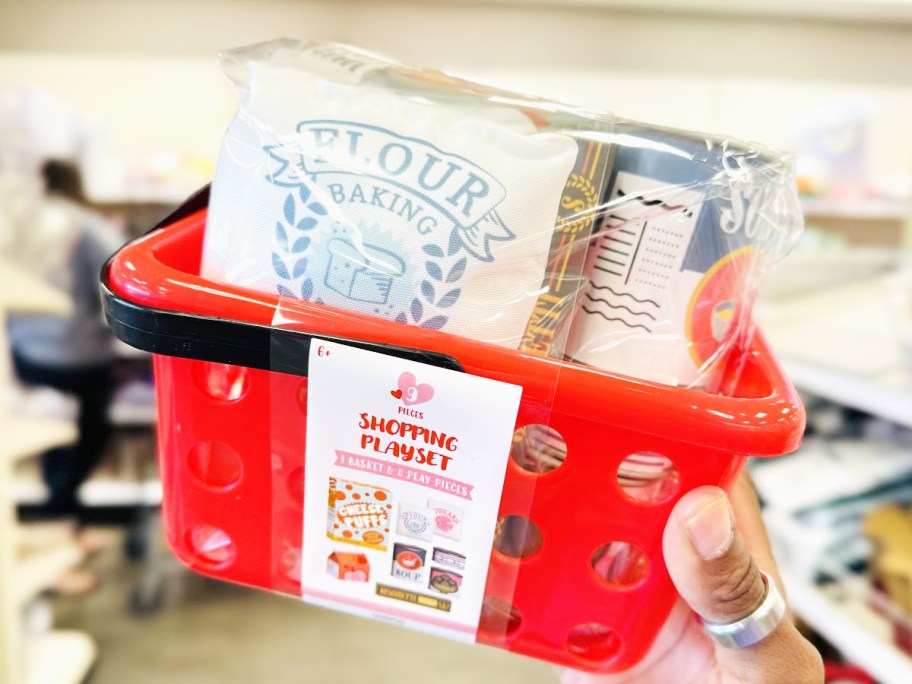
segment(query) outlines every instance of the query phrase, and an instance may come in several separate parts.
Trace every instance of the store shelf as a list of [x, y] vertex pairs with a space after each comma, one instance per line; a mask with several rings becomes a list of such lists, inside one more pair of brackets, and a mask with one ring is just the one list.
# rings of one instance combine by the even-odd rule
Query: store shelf
[[78, 684], [85, 680], [97, 656], [97, 646], [89, 636], [81, 632], [73, 631], [55, 630], [36, 638], [37, 642], [33, 646], [26, 679], [26, 684]]
[[912, 659], [892, 643], [892, 627], [888, 621], [868, 606], [863, 584], [847, 583], [825, 590], [782, 568], [781, 574], [790, 605], [795, 613], [843, 654], [849, 662], [856, 663], [883, 684], [907, 684], [912, 681]]
[[758, 311], [761, 324], [773, 347], [795, 385], [799, 388], [839, 403], [912, 428], [912, 373], [902, 359], [901, 325], [897, 320], [899, 314], [890, 303], [891, 280], [886, 276], [790, 298], [781, 298], [775, 302], [766, 302]]
[[92, 204], [104, 208], [121, 208], [125, 205], [152, 205], [166, 208], [177, 207], [207, 182], [202, 178], [191, 183], [171, 184], [151, 184], [143, 186], [127, 187], [122, 185], [118, 187], [101, 188], [91, 193], [90, 198]]
[[114, 351], [117, 358], [126, 360], [145, 359], [150, 359], [151, 355], [147, 352], [128, 345], [119, 339], [115, 339], [114, 344]]
[[5, 261], [0, 261], [0, 681], [18, 684], [77, 684], [85, 679], [96, 656], [96, 645], [85, 635], [78, 632], [52, 632], [27, 639], [21, 632], [20, 609], [33, 597], [51, 585], [67, 570], [84, 558], [81, 549], [71, 541], [53, 543], [61, 531], [45, 528], [37, 535], [30, 535], [24, 526], [17, 525], [10, 490], [10, 477], [15, 465], [24, 466], [35, 462], [24, 460], [48, 449], [66, 444], [77, 439], [77, 430], [72, 420], [7, 415], [6, 407], [10, 405], [22, 406], [10, 397], [6, 384], [9, 380], [8, 350], [4, 334], [6, 313], [45, 314], [68, 314], [72, 304], [65, 294], [49, 287], [24, 269]]
[[808, 197], [801, 199], [801, 207], [805, 216], [816, 217], [827, 217], [845, 219], [855, 219], [861, 221], [885, 221], [900, 222], [906, 219], [912, 212], [912, 199], [892, 199], [878, 198], [838, 201], [824, 198]]
[[785, 300], [790, 304], [798, 297], [832, 288], [841, 288], [853, 283], [863, 283], [896, 271], [901, 265], [901, 257], [895, 248], [856, 245], [851, 248], [837, 247], [821, 249], [806, 247], [795, 250], [774, 266], [762, 284], [760, 310], [767, 305], [778, 307]]
[[672, 12], [686, 14], [706, 14], [724, 16], [768, 17], [776, 19], [809, 18], [833, 21], [912, 23], [912, 3], [908, 0], [769, 0], [759, 3], [748, 0], [691, 0], [684, 4], [677, 0], [530, 0], [487, 0], [487, 4], [496, 5], [536, 4], [541, 6], [588, 7], [610, 10]]
[[[160, 481], [152, 480], [141, 482], [107, 479], [93, 479], [83, 484], [79, 491], [79, 500], [86, 507], [116, 507], [155, 506], [160, 505], [162, 498], [162, 486]], [[17, 478], [12, 484], [11, 489], [12, 498], [18, 505], [40, 505], [47, 500], [47, 488], [41, 481]]]
[[888, 372], [874, 378], [861, 376], [829, 367], [794, 359], [784, 358], [782, 362], [787, 374], [795, 385], [803, 390], [828, 399], [838, 404], [856, 409], [907, 427], [912, 427], [912, 393], [908, 388], [908, 379], [904, 371]]
[[0, 259], [0, 308], [10, 313], [33, 313], [66, 314], [71, 310], [71, 302], [65, 293], [50, 287], [25, 270], [6, 260]]
[[16, 574], [17, 578], [14, 597], [16, 605], [22, 606], [35, 596], [54, 584], [57, 579], [65, 572], [79, 563], [84, 559], [84, 554], [81, 548], [73, 541], [65, 544], [42, 551], [24, 556], [19, 559], [16, 566]]
[[17, 523], [13, 530], [13, 546], [17, 555], [22, 556], [42, 551], [68, 543], [76, 536], [76, 523], [69, 521], [42, 521], [42, 522]]
[[162, 499], [162, 485], [160, 481], [152, 480], [141, 482], [134, 482], [111, 480], [95, 480], [86, 483], [80, 490], [79, 497], [83, 504], [90, 507], [141, 506], [159, 506]]
[[115, 402], [111, 407], [108, 414], [109, 419], [112, 424], [119, 427], [149, 427], [155, 425], [157, 418], [157, 411], [154, 404], [136, 404], [120, 401], [122, 402]]
[[46, 450], [73, 442], [77, 437], [76, 427], [72, 422], [45, 418], [13, 417], [8, 422], [8, 427], [0, 446], [0, 459], [4, 458], [14, 460], [36, 455]]

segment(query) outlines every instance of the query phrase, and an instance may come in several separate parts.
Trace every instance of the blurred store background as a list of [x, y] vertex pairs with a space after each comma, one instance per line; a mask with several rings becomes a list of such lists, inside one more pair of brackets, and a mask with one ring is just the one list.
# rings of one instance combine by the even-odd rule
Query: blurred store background
[[[214, 59], [219, 50], [283, 36], [344, 41], [412, 62], [657, 124], [728, 134], [795, 153], [806, 228], [799, 245], [767, 280], [756, 313], [808, 406], [808, 431], [799, 457], [751, 464], [793, 608], [835, 672], [850, 672], [843, 681], [912, 682], [912, 519], [902, 506], [912, 502], [912, 53], [912, 0], [642, 0], [436, 0], [391, 2], [354, 0], [159, 0], [5, 0], [0, 9], [0, 309], [13, 314], [66, 311], [71, 302], [39, 276], [53, 266], [31, 262], [22, 239], [42, 198], [41, 165], [49, 159], [69, 160], [81, 173], [88, 202], [115, 243], [139, 235], [209, 179], [236, 102]], [[548, 666], [493, 650], [458, 645], [191, 576], [169, 557], [160, 540], [150, 361], [120, 346], [111, 369], [116, 383], [108, 413], [113, 432], [100, 466], [78, 493], [91, 518], [93, 534], [76, 537], [70, 527], [33, 521], [32, 513], [49, 497], [35, 453], [74, 440], [76, 406], [66, 393], [29, 389], [15, 379], [5, 350], [0, 365], [0, 683], [37, 682], [235, 682], [552, 682]]]

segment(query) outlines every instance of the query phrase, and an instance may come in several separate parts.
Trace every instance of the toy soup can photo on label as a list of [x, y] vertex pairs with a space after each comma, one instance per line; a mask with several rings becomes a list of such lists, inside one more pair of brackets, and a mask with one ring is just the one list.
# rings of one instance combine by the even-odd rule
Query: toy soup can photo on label
[[403, 579], [413, 582], [422, 582], [424, 577], [427, 553], [428, 552], [420, 547], [397, 543], [394, 546], [392, 568], [391, 573], [394, 578]]

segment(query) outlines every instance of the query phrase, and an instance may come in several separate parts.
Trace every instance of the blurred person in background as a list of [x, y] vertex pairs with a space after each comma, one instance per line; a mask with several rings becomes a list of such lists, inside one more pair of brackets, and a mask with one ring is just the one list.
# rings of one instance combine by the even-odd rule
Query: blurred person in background
[[49, 451], [42, 456], [43, 477], [49, 491], [49, 498], [40, 513], [42, 518], [75, 518], [80, 523], [83, 517], [77, 494], [80, 486], [90, 475], [100, 459], [111, 431], [107, 415], [113, 392], [114, 337], [104, 321], [98, 287], [99, 274], [105, 261], [120, 244], [116, 230], [104, 217], [91, 209], [84, 193], [81, 175], [77, 166], [67, 161], [50, 160], [40, 169], [46, 193], [34, 217], [16, 238], [12, 256], [22, 265], [69, 295], [73, 306], [69, 315], [18, 315], [10, 317], [8, 327], [15, 371], [22, 383], [33, 386], [45, 386], [73, 396], [78, 400], [78, 439], [74, 444]]

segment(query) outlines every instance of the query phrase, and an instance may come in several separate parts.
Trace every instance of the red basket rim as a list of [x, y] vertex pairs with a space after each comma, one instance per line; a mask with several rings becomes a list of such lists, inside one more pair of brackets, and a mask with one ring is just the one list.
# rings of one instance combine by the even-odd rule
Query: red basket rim
[[272, 328], [279, 303], [288, 328], [307, 331], [315, 336], [332, 335], [455, 357], [467, 371], [510, 382], [522, 377], [524, 389], [540, 400], [572, 401], [583, 411], [588, 402], [611, 402], [617, 406], [617, 423], [652, 434], [664, 434], [675, 427], [681, 440], [746, 455], [762, 456], [787, 454], [798, 446], [804, 429], [804, 411], [796, 391], [771, 352], [762, 333], [756, 330], [747, 353], [771, 391], [764, 397], [731, 397], [654, 383], [564, 361], [537, 356], [436, 331], [378, 319], [209, 280], [197, 274], [207, 212], [199, 210], [124, 246], [110, 261], [105, 270], [105, 284], [113, 295], [141, 308], [207, 318], [227, 324], [237, 322]]

